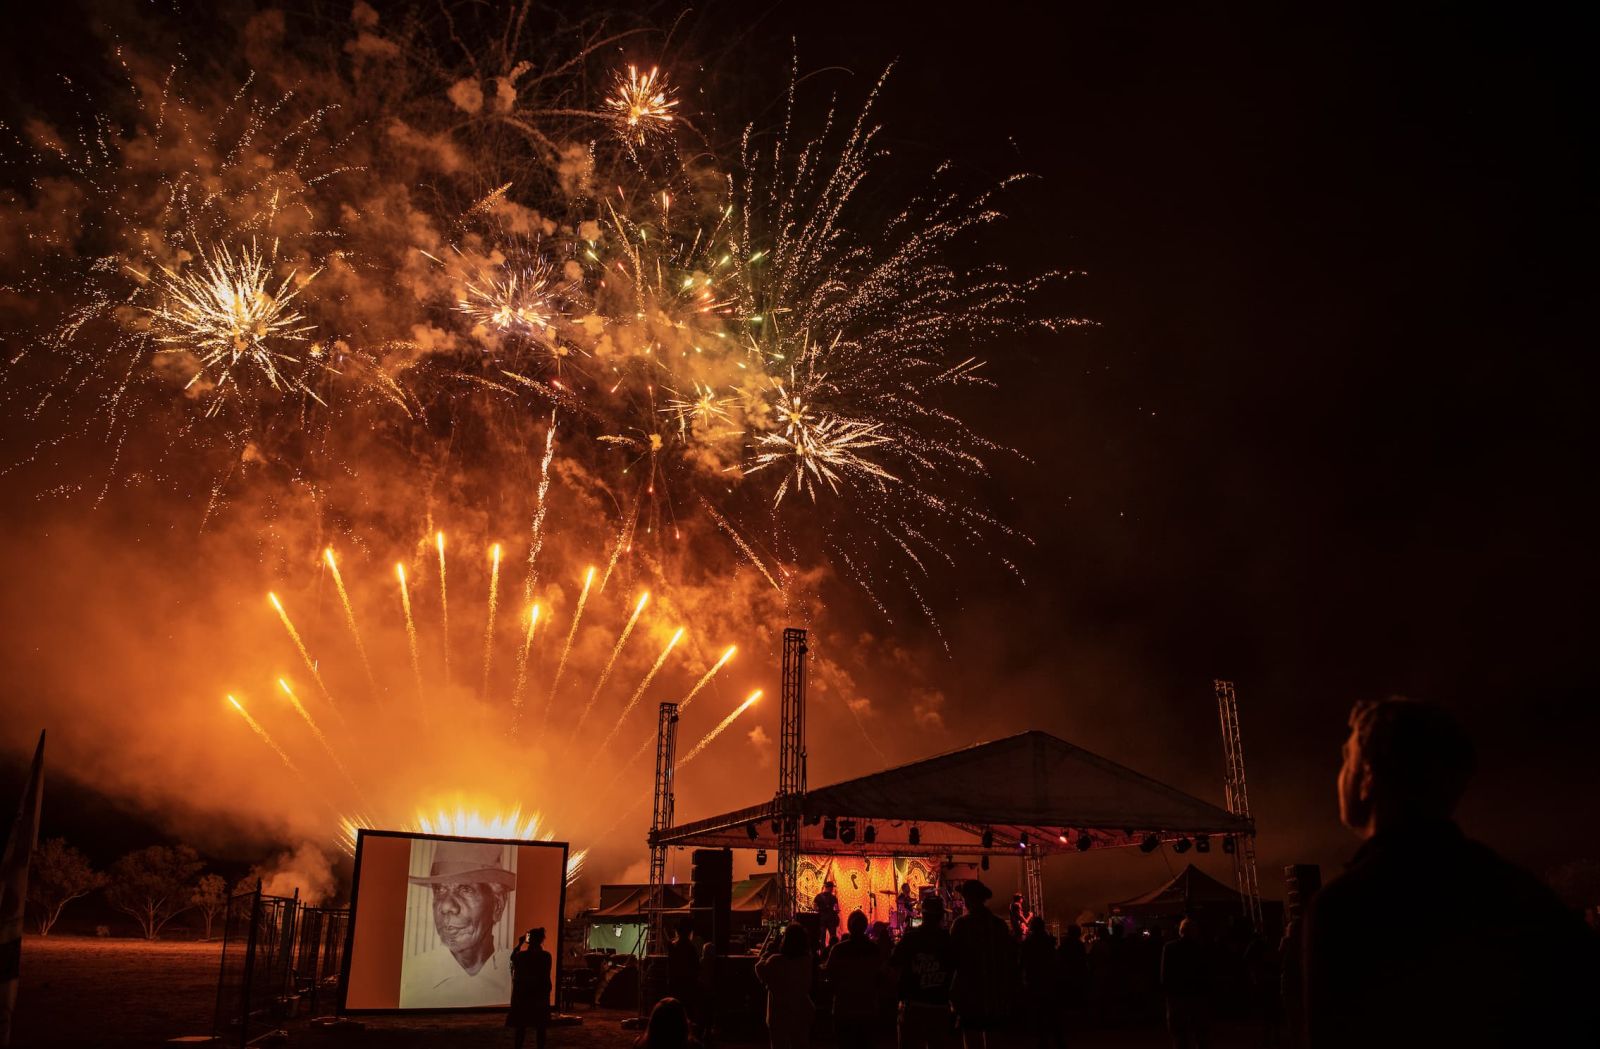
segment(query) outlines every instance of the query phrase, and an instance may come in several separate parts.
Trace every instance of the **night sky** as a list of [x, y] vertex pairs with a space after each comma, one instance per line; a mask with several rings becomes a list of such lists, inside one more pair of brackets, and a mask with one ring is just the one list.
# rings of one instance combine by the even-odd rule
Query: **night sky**
[[[690, 50], [736, 64], [752, 98], [780, 94], [791, 51], [828, 83], [855, 94], [896, 60], [881, 112], [886, 142], [911, 178], [947, 157], [977, 182], [1024, 170], [1040, 177], [1008, 200], [1013, 221], [984, 245], [1017, 268], [1082, 270], [1049, 307], [1099, 325], [989, 348], [989, 373], [1000, 385], [977, 401], [978, 428], [1025, 455], [1000, 462], [991, 486], [998, 515], [1037, 541], [1019, 559], [1026, 585], [981, 562], [953, 572], [934, 594], [954, 655], [940, 668], [951, 746], [1040, 727], [1214, 801], [1221, 798], [1221, 756], [1211, 678], [1236, 680], [1266, 890], [1279, 894], [1278, 866], [1302, 859], [1336, 866], [1353, 846], [1336, 821], [1332, 784], [1350, 702], [1394, 693], [1439, 700], [1459, 710], [1480, 743], [1482, 770], [1462, 813], [1467, 829], [1536, 871], [1600, 851], [1593, 740], [1600, 727], [1592, 656], [1594, 568], [1589, 444], [1593, 368], [1580, 315], [1592, 294], [1581, 223], [1594, 173], [1579, 148], [1585, 89], [1578, 27], [1554, 11], [1483, 14], [1438, 4], [1406, 11], [1134, 11], [1121, 4], [1004, 5], [799, 2], [713, 5], [686, 14], [680, 28]], [[1083, 904], [1140, 891], [1165, 876], [1160, 857], [1094, 861], [1081, 872], [1052, 871]], [[812, 782], [871, 770], [859, 747], [840, 758], [812, 740]], [[919, 637], [903, 639], [920, 659], [942, 659]], [[93, 818], [57, 811], [58, 827], [83, 827]]]

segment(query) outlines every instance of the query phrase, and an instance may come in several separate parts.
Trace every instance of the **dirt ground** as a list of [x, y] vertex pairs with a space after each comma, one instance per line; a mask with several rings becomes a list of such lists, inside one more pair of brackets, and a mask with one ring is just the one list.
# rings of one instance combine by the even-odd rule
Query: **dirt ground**
[[[159, 1046], [175, 1036], [210, 1034], [214, 1010], [221, 944], [60, 936], [25, 938], [13, 1044], [20, 1049]], [[290, 1046], [357, 1046], [374, 1049], [511, 1049], [511, 1035], [498, 1015], [470, 1014], [427, 1017], [361, 1017], [362, 1029], [337, 1032], [313, 1028], [305, 1016], [286, 1022]], [[552, 1029], [549, 1049], [630, 1049], [635, 1035], [621, 1028], [624, 1011], [581, 1009], [581, 1024]], [[1163, 1031], [1152, 1026], [1135, 1030], [1074, 1032], [1067, 1043], [1075, 1049], [1156, 1049], [1170, 1044]], [[1217, 1049], [1246, 1049], [1257, 1042], [1236, 1025], [1223, 1025], [1210, 1042]]]

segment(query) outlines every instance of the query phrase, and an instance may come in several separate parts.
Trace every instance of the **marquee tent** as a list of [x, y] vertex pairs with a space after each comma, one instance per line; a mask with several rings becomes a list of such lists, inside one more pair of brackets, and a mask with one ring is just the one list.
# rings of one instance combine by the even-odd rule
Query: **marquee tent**
[[[1020, 847], [1035, 846], [1047, 853], [1140, 844], [1149, 834], [1160, 840], [1214, 835], [1233, 836], [1254, 833], [1251, 821], [1046, 733], [1033, 730], [806, 792], [801, 807], [800, 851], [811, 854], [930, 855], [942, 853], [1016, 855]], [[691, 822], [652, 835], [652, 845], [777, 849], [779, 803], [770, 801]]]

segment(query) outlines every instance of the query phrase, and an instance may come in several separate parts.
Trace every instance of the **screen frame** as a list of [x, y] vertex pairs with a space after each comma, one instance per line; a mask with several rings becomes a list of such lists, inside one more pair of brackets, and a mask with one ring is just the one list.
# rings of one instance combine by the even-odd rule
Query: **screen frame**
[[417, 1007], [409, 1008], [350, 1008], [346, 1005], [352, 956], [357, 925], [356, 919], [361, 879], [363, 844], [368, 837], [434, 840], [559, 849], [562, 853], [560, 898], [554, 937], [555, 948], [551, 949], [551, 937], [547, 934], [545, 949], [552, 953], [552, 993], [558, 1003], [560, 995], [568, 881], [566, 875], [570, 855], [570, 844], [564, 841], [531, 840], [448, 835], [423, 832], [358, 828], [357, 832], [346, 940], [340, 967], [336, 1015], [430, 1015], [464, 1013], [505, 1013], [508, 1006]]

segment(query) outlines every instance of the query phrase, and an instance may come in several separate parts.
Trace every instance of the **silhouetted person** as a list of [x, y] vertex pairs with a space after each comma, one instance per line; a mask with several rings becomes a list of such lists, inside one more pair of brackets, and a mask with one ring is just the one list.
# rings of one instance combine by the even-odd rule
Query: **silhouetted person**
[[1063, 1005], [1066, 1010], [1079, 1010], [1084, 1003], [1088, 984], [1088, 957], [1082, 938], [1082, 929], [1076, 924], [1069, 924], [1064, 928], [1058, 951], [1058, 971], [1061, 983]]
[[1016, 953], [1017, 943], [1010, 933], [1006, 922], [988, 910], [987, 903], [993, 892], [980, 881], [975, 879], [964, 882], [960, 889], [967, 912], [952, 925], [951, 935], [955, 961], [951, 992], [952, 1003], [965, 1049], [989, 1049], [989, 1034], [1005, 1030], [1012, 1023], [1018, 980]]
[[1024, 937], [1026, 930], [1027, 916], [1022, 893], [1014, 893], [1013, 897], [1008, 909], [1009, 923], [1013, 937], [1019, 941]]
[[675, 937], [667, 944], [667, 994], [678, 1001], [689, 1013], [691, 1021], [698, 1018], [700, 1002], [700, 979], [701, 957], [700, 945], [694, 937], [694, 923], [692, 917], [686, 916], [679, 921]]
[[834, 891], [835, 883], [829, 880], [824, 882], [823, 890], [813, 897], [813, 905], [819, 920], [823, 942], [819, 947], [825, 949], [838, 942], [839, 936], [838, 932], [840, 921], [838, 899]]
[[1343, 874], [1330, 881], [1312, 901], [1305, 920], [1305, 1008], [1309, 1040], [1314, 1049], [1353, 1046], [1568, 1046], [1600, 1044], [1593, 1004], [1600, 978], [1594, 938], [1546, 887], [1484, 846], [1466, 839], [1451, 818], [1473, 768], [1473, 748], [1457, 724], [1443, 709], [1427, 703], [1396, 699], [1355, 705], [1338, 780], [1340, 817], [1365, 840]]
[[930, 896], [922, 904], [922, 924], [907, 929], [891, 956], [891, 964], [897, 974], [897, 995], [899, 1003], [897, 1022], [898, 1049], [952, 1049], [956, 1041], [954, 1019], [950, 1004], [950, 989], [954, 968], [954, 955], [949, 932], [943, 928], [944, 904], [938, 896]]
[[755, 965], [755, 976], [768, 989], [766, 1019], [772, 1049], [804, 1049], [809, 1043], [815, 1008], [811, 999], [812, 969], [812, 954], [810, 938], [803, 926], [791, 922], [776, 946], [769, 944], [765, 954]]
[[842, 1049], [866, 1049], [872, 1044], [884, 974], [884, 958], [879, 946], [868, 935], [869, 923], [865, 914], [857, 908], [847, 918], [847, 933], [829, 952], [824, 967], [832, 994], [833, 1016], [836, 1039]]
[[650, 1014], [645, 1031], [634, 1043], [635, 1049], [699, 1049], [700, 1043], [692, 1037], [688, 1010], [683, 1003], [672, 997], [665, 997], [656, 1003]]
[[1028, 919], [1027, 929], [1020, 946], [1020, 963], [1027, 1021], [1040, 1049], [1064, 1046], [1060, 969], [1055, 938], [1048, 933], [1043, 917], [1035, 915]]
[[1280, 946], [1252, 931], [1243, 953], [1244, 978], [1251, 1011], [1259, 1023], [1259, 1044], [1265, 1049], [1274, 1049], [1281, 1044], [1283, 1024], [1284, 1006], [1281, 996], [1281, 984], [1282, 972]]
[[1212, 960], [1201, 938], [1199, 928], [1191, 917], [1180, 921], [1178, 938], [1166, 944], [1161, 954], [1160, 985], [1165, 1002], [1168, 1028], [1175, 1049], [1204, 1049], [1208, 1042], [1212, 992]]
[[537, 1049], [545, 1049], [549, 1022], [553, 958], [543, 947], [546, 931], [542, 928], [532, 928], [522, 937], [510, 955], [511, 998], [505, 1025], [514, 1030], [514, 1047], [522, 1049], [528, 1027], [534, 1028]]

